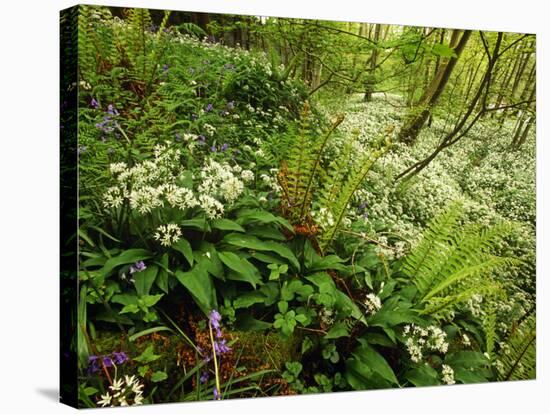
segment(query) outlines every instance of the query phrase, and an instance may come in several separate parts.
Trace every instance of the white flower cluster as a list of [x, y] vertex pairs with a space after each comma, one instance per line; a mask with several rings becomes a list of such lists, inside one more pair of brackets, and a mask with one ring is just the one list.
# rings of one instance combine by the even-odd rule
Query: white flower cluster
[[364, 303], [367, 309], [367, 314], [371, 315], [375, 314], [381, 308], [382, 304], [380, 298], [376, 295], [372, 293], [370, 293], [366, 295], [366, 297]]
[[280, 186], [276, 177], [276, 175], [278, 171], [278, 169], [271, 169], [270, 171], [270, 175], [266, 174], [261, 174], [260, 177], [264, 184], [266, 185], [273, 191], [277, 194], [280, 194], [282, 190]]
[[[220, 217], [223, 213], [223, 205], [217, 200], [220, 198], [231, 204], [241, 195], [244, 189], [244, 182], [236, 174], [243, 174], [242, 168], [238, 165], [231, 167], [226, 163], [219, 163], [210, 159], [199, 173], [202, 181], [198, 188], [198, 192], [200, 193], [199, 200], [208, 217], [213, 218]], [[244, 176], [249, 176], [247, 172]]]
[[455, 384], [454, 371], [449, 365], [443, 364], [442, 365], [442, 380], [445, 384], [450, 385]]
[[100, 400], [96, 403], [102, 407], [108, 407], [142, 405], [143, 401], [143, 386], [135, 376], [130, 377], [126, 375], [123, 380], [122, 378], [119, 379], [115, 378], [112, 385], [108, 389], [107, 393], [102, 395]]
[[448, 350], [448, 343], [446, 339], [446, 333], [438, 327], [434, 325], [424, 328], [414, 325], [406, 325], [404, 328], [403, 335], [406, 339], [405, 345], [412, 361], [417, 363], [421, 361], [425, 352], [430, 351], [439, 352], [445, 354]]
[[159, 241], [163, 246], [170, 246], [175, 243], [180, 239], [182, 234], [181, 229], [175, 223], [170, 223], [166, 225], [160, 225], [154, 235], [155, 240]]
[[312, 212], [312, 216], [318, 226], [324, 229], [328, 228], [334, 225], [334, 218], [332, 213], [325, 207], [321, 207], [320, 209]]
[[[238, 164], [232, 167], [226, 163], [218, 163], [212, 159], [208, 160], [200, 172], [200, 182], [197, 193], [189, 188], [177, 185], [178, 179], [185, 171], [180, 162], [180, 150], [173, 147], [167, 141], [166, 145], [157, 145], [154, 149], [154, 156], [153, 160], [141, 162], [130, 168], [124, 163], [114, 163], [110, 165], [110, 172], [116, 178], [117, 184], [107, 189], [103, 197], [103, 204], [109, 208], [118, 208], [127, 200], [132, 209], [137, 211], [141, 214], [147, 214], [157, 208], [169, 207], [185, 210], [199, 206], [206, 213], [207, 217], [211, 219], [220, 217], [224, 212], [223, 202], [231, 204], [241, 195], [244, 189], [244, 183], [253, 180], [254, 176], [253, 172], [249, 170], [243, 170]], [[163, 239], [163, 233], [160, 229], [159, 237], [167, 243], [171, 238]]]

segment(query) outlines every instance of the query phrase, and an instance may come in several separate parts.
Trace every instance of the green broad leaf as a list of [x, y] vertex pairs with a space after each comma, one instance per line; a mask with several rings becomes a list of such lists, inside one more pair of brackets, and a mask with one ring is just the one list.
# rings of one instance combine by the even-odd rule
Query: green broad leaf
[[245, 229], [240, 225], [236, 222], [228, 219], [222, 218], [219, 219], [211, 220], [210, 224], [212, 228], [224, 231], [228, 231], [245, 232]]
[[149, 265], [146, 269], [140, 272], [134, 274], [135, 286], [138, 296], [148, 295], [152, 286], [156, 279], [158, 271], [158, 267], [154, 265]]
[[233, 308], [235, 309], [248, 308], [253, 305], [259, 303], [264, 303], [266, 298], [264, 294], [259, 291], [254, 291], [239, 295], [233, 302]]
[[153, 383], [157, 383], [165, 380], [168, 378], [168, 374], [166, 372], [162, 371], [156, 371], [152, 374], [151, 379], [151, 380]]
[[286, 241], [286, 237], [277, 229], [273, 227], [267, 226], [253, 226], [247, 229], [246, 233], [263, 239], [269, 239], [279, 241]]
[[191, 267], [192, 265], [193, 267], [193, 253], [192, 248], [190, 244], [186, 239], [182, 238], [180, 238], [177, 243], [173, 244], [172, 248], [181, 253], [182, 253], [185, 258]]
[[261, 280], [259, 276], [259, 271], [247, 260], [238, 256], [232, 252], [222, 251], [224, 252], [218, 252], [218, 255], [223, 264], [233, 271], [233, 272], [227, 275], [227, 279], [249, 282], [255, 289], [257, 284], [262, 284]]
[[335, 295], [336, 300], [335, 303], [335, 307], [341, 312], [351, 315], [352, 317], [366, 325], [367, 323], [365, 316], [361, 310], [353, 301], [349, 296], [340, 290], [336, 290]]
[[194, 251], [193, 253], [196, 264], [197, 263], [213, 276], [223, 281], [225, 281], [223, 265], [219, 258], [218, 254], [212, 244], [207, 249], [199, 251]]
[[335, 255], [330, 255], [319, 259], [310, 264], [309, 270], [313, 272], [314, 271], [326, 270], [333, 269], [337, 270], [347, 267], [341, 264], [345, 261], [339, 257]]
[[145, 365], [138, 367], [138, 373], [141, 377], [145, 377], [145, 376], [149, 370], [149, 365]]
[[489, 364], [489, 360], [480, 352], [474, 351], [461, 351], [450, 354], [447, 354], [445, 358], [445, 363], [453, 367], [453, 369], [461, 367], [468, 368], [481, 368], [486, 366]]
[[300, 265], [298, 260], [290, 248], [283, 244], [272, 241], [265, 241], [264, 244], [268, 250], [276, 253], [280, 256], [288, 260], [293, 266], [296, 270], [300, 270]]
[[383, 289], [379, 292], [378, 296], [382, 302], [383, 301], [390, 296], [394, 290], [397, 284], [396, 280], [391, 279], [385, 283]]
[[272, 264], [283, 265], [287, 263], [275, 255], [268, 254], [260, 252], [255, 251], [250, 253], [250, 256], [255, 259], [265, 263]]
[[306, 269], [310, 269], [313, 265], [321, 259], [319, 255], [317, 253], [312, 246], [311, 242], [310, 240], [306, 240], [304, 244], [304, 249], [303, 253], [304, 257], [304, 264], [306, 268]]
[[299, 271], [300, 265], [295, 255], [286, 245], [272, 241], [263, 241], [254, 236], [246, 234], [230, 233], [224, 237], [223, 241], [228, 244], [239, 247], [259, 251], [264, 251], [273, 252], [286, 259]]
[[395, 343], [394, 341], [387, 336], [383, 334], [375, 332], [369, 332], [365, 334], [362, 337], [365, 341], [372, 345], [380, 345], [386, 347], [393, 347]]
[[160, 355], [156, 355], [154, 352], [154, 346], [151, 344], [137, 357], [134, 358], [134, 362], [135, 361], [146, 364], [154, 361], [160, 358], [162, 356]]
[[264, 242], [257, 238], [257, 237], [246, 234], [234, 233], [229, 233], [223, 238], [223, 242], [235, 246], [248, 249], [262, 251], [268, 249], [264, 246]]
[[430, 386], [439, 385], [440, 383], [438, 372], [433, 368], [427, 364], [423, 364], [410, 370], [405, 373], [405, 379], [414, 385], [418, 387], [425, 386]]
[[128, 305], [132, 304], [137, 305], [138, 301], [138, 297], [134, 294], [117, 294], [112, 297], [111, 302], [120, 304], [124, 305]]
[[366, 341], [360, 339], [358, 340], [363, 344], [353, 352], [354, 357], [355, 356], [368, 365], [370, 369], [378, 374], [383, 378], [393, 384], [400, 385], [392, 369], [388, 363], [383, 356], [378, 353], [375, 349], [366, 343]]
[[257, 223], [266, 224], [270, 224], [274, 223], [279, 225], [294, 233], [294, 230], [292, 226], [288, 221], [281, 217], [278, 217], [264, 210], [253, 209], [249, 210], [243, 210], [239, 212], [237, 220], [238, 223], [244, 225]]
[[117, 267], [126, 264], [134, 263], [143, 260], [148, 259], [153, 256], [150, 252], [144, 249], [130, 249], [122, 252], [121, 254], [106, 261], [100, 273], [100, 277], [104, 278], [110, 275], [111, 272]]
[[169, 254], [165, 253], [159, 262], [155, 262], [159, 264], [159, 270], [157, 276], [155, 280], [156, 285], [164, 292], [167, 293], [169, 292], [168, 277], [169, 279], [168, 268], [168, 255]]
[[284, 301], [279, 301], [277, 305], [278, 307], [278, 309], [281, 314], [285, 314], [287, 312], [288, 308], [288, 302]]
[[144, 306], [148, 308], [153, 306], [165, 295], [163, 294], [158, 294], [156, 295], [146, 295], [138, 299], [138, 304], [140, 303], [144, 305]]
[[195, 218], [182, 221], [178, 223], [183, 227], [191, 228], [203, 232], [210, 232], [211, 230], [210, 226], [208, 222], [205, 218], [206, 217], [197, 217]]
[[457, 367], [459, 368], [454, 369], [454, 377], [456, 381], [465, 384], [479, 383], [488, 382], [488, 379], [478, 371], [461, 367]]
[[375, 314], [368, 319], [369, 325], [374, 326], [379, 326], [384, 328], [393, 327], [402, 324], [414, 323], [418, 319], [414, 311], [410, 310], [397, 310], [389, 308], [385, 308], [385, 306], [381, 306], [383, 307]]
[[345, 324], [341, 322], [337, 322], [339, 323], [334, 324], [324, 337], [326, 339], [336, 339], [341, 337], [348, 336], [349, 334], [348, 330]]
[[216, 293], [214, 287], [211, 277], [205, 269], [199, 265], [187, 272], [179, 271], [181, 270], [176, 271], [176, 277], [181, 284], [187, 289], [206, 316], [213, 309], [217, 309]]
[[281, 298], [286, 301], [290, 301], [294, 299], [295, 295], [297, 295], [301, 301], [306, 301], [310, 295], [314, 294], [314, 290], [312, 286], [304, 284], [302, 281], [296, 279], [289, 281], [284, 283], [281, 289]]

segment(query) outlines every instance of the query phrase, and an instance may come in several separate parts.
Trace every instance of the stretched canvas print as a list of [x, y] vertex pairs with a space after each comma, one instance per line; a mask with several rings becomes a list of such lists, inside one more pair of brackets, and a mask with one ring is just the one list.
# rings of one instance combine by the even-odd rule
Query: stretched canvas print
[[535, 323], [535, 108], [536, 74], [535, 35], [461, 29], [91, 6], [76, 6], [61, 12], [61, 402], [83, 408], [210, 400], [534, 379], [536, 374]]

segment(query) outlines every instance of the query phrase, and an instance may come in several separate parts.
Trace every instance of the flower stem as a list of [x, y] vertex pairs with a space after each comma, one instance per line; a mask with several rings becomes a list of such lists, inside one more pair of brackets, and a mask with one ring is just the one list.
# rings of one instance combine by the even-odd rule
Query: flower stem
[[213, 359], [214, 363], [215, 375], [216, 387], [217, 391], [217, 395], [216, 399], [221, 399], [220, 388], [219, 372], [214, 343], [214, 339], [212, 327], [212, 326], [209, 320], [209, 330], [212, 347]]

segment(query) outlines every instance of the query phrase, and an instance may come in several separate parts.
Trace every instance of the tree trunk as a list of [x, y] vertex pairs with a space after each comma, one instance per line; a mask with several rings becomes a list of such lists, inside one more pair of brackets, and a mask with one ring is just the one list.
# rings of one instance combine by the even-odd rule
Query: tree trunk
[[431, 113], [432, 109], [437, 103], [444, 90], [454, 68], [471, 34], [470, 30], [465, 30], [459, 40], [460, 30], [454, 30], [452, 36], [451, 45], [454, 49], [455, 55], [448, 60], [446, 64], [442, 64], [439, 68], [435, 76], [419, 101], [415, 109], [409, 114], [405, 123], [398, 135], [399, 140], [408, 144], [413, 144], [416, 140], [421, 130]]
[[372, 50], [370, 58], [367, 64], [368, 65], [367, 74], [367, 79], [365, 83], [365, 90], [364, 101], [369, 103], [372, 99], [372, 94], [374, 90], [375, 81], [374, 76], [374, 72], [376, 68], [378, 57], [378, 53], [379, 53], [377, 44], [380, 38], [381, 31], [382, 25], [377, 23], [374, 30], [374, 38], [373, 40], [376, 44], [373, 50]]

